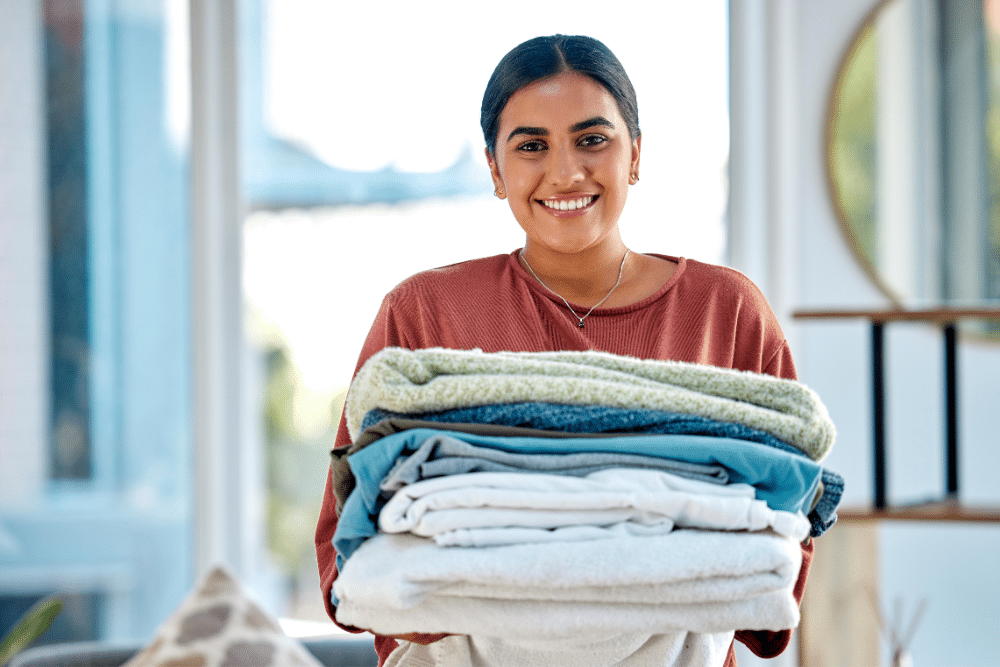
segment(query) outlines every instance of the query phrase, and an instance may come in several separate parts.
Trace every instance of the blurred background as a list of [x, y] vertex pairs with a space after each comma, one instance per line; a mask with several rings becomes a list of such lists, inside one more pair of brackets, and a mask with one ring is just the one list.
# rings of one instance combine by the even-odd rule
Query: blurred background
[[[773, 662], [786, 665], [888, 664], [889, 650], [875, 610], [898, 624], [926, 605], [911, 646], [915, 665], [992, 665], [1000, 632], [999, 511], [1000, 437], [993, 422], [1000, 380], [996, 322], [984, 317], [961, 322], [959, 347], [960, 489], [945, 489], [943, 355], [937, 324], [910, 320], [886, 328], [888, 502], [898, 508], [947, 496], [949, 511], [930, 519], [873, 513], [870, 318], [802, 319], [802, 312], [1000, 307], [1000, 106], [1000, 10], [994, 0], [664, 1], [655, 8], [512, 0], [498, 6], [454, 1], [350, 3], [316, 0], [0, 0], [0, 601], [0, 636], [37, 600], [58, 593], [65, 608], [41, 641], [143, 642], [212, 562], [226, 562], [287, 631], [301, 636], [336, 632], [321, 606], [312, 537], [337, 422], [360, 348], [384, 293], [417, 270], [517, 249], [524, 239], [507, 206], [493, 197], [478, 120], [482, 92], [495, 64], [513, 45], [543, 33], [589, 34], [604, 41], [622, 61], [638, 92], [643, 139], [642, 182], [633, 188], [620, 226], [631, 248], [734, 266], [761, 286], [786, 330], [802, 380], [819, 392], [838, 426], [838, 443], [826, 464], [847, 478], [846, 518], [821, 539], [795, 648]], [[762, 663], [741, 650], [740, 665]]]

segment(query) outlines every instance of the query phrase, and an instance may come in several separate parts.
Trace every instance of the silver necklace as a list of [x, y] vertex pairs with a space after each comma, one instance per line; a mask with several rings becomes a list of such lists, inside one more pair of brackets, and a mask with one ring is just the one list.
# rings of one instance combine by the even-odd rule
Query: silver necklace
[[580, 328], [584, 328], [584, 320], [598, 307], [607, 300], [619, 285], [622, 278], [624, 265], [631, 250], [627, 249], [621, 263], [617, 280], [615, 284], [606, 296], [588, 310], [586, 314], [580, 317], [565, 298], [547, 286], [538, 276], [534, 271], [524, 256], [523, 249], [518, 252], [520, 258], [536, 281], [552, 293], [559, 297], [577, 320]]

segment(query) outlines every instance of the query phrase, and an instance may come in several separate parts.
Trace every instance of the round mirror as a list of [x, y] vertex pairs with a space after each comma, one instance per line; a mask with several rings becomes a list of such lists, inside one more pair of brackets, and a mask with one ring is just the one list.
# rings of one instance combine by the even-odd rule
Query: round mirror
[[976, 303], [1000, 297], [1000, 151], [1000, 0], [885, 0], [866, 19], [845, 54], [830, 98], [827, 141], [827, 170], [832, 199], [844, 231], [859, 260], [877, 286], [901, 308], [944, 303]]

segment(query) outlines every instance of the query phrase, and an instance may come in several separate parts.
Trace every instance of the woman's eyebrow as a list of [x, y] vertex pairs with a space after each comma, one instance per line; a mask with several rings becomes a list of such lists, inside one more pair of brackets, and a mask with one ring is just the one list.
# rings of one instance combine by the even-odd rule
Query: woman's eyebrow
[[539, 127], [518, 126], [512, 131], [508, 137], [507, 141], [509, 142], [514, 136], [522, 134], [532, 136], [547, 136], [549, 133], [547, 129]]
[[597, 116], [575, 124], [570, 127], [570, 132], [576, 132], [596, 126], [603, 126], [614, 129], [614, 125], [607, 119], [601, 116]]

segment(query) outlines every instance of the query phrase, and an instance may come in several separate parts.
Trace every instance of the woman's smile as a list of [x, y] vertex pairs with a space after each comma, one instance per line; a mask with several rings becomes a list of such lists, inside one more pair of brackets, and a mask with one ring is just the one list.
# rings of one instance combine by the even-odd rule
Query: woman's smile
[[557, 217], [565, 217], [575, 215], [581, 215], [587, 212], [591, 208], [598, 198], [598, 195], [587, 195], [583, 196], [568, 198], [556, 198], [536, 200]]

